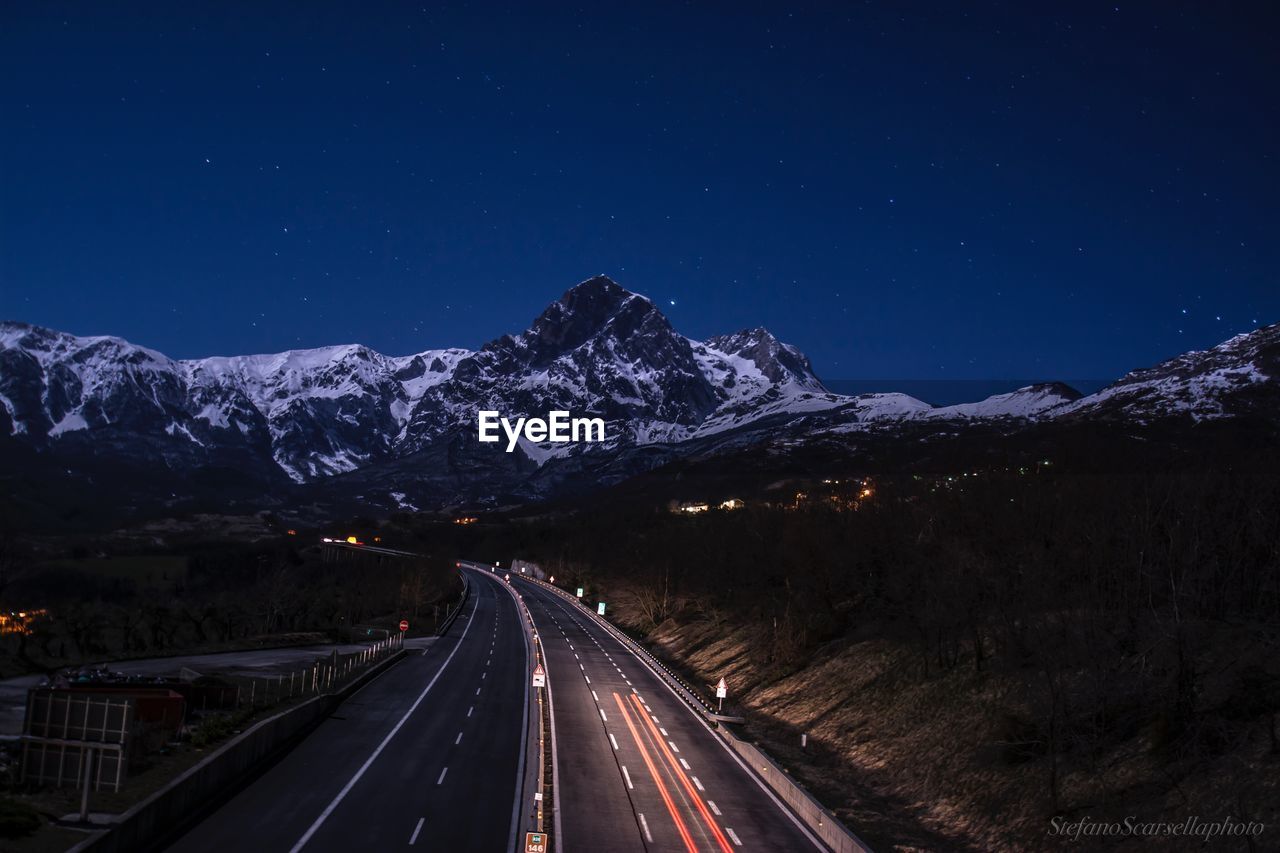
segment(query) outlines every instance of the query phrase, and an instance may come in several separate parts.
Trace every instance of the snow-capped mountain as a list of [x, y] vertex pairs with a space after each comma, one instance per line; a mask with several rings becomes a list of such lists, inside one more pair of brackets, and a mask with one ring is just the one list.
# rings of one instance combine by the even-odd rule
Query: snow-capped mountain
[[1081, 399], [1081, 393], [1060, 382], [1030, 385], [1007, 393], [994, 395], [978, 402], [959, 404], [932, 409], [923, 413], [923, 417], [947, 419], [959, 418], [966, 419], [1019, 418], [1033, 419], [1052, 412], [1059, 407]]
[[294, 481], [308, 481], [421, 451], [461, 430], [473, 430], [479, 408], [533, 417], [557, 409], [606, 418], [608, 442], [595, 447], [522, 447], [536, 461], [585, 450], [605, 452], [621, 446], [682, 442], [706, 432], [720, 432], [772, 415], [834, 408], [849, 400], [825, 391], [803, 354], [759, 328], [698, 343], [678, 334], [651, 301], [602, 276], [580, 283], [551, 305], [522, 334], [502, 336], [476, 351], [443, 348], [402, 357], [385, 356], [358, 344], [272, 354], [178, 361], [114, 337], [81, 337], [20, 323], [0, 324], [0, 434], [18, 436], [36, 446], [53, 449], [72, 441], [96, 441], [104, 431], [132, 433], [140, 443], [205, 459], [230, 446], [264, 454]]
[[[552, 487], [524, 483], [557, 483], [566, 476], [620, 478], [685, 453], [714, 453], [785, 433], [788, 441], [870, 434], [892, 436], [896, 430], [957, 429], [971, 423], [998, 425], [1006, 433], [1029, 425], [1088, 419], [1142, 423], [1157, 419], [1190, 421], [1258, 414], [1280, 421], [1280, 326], [1268, 327], [1129, 375], [1088, 398], [1059, 383], [1035, 385], [973, 403], [938, 408], [903, 394], [837, 395], [825, 388], [802, 353], [759, 328], [695, 342], [677, 333], [653, 302], [600, 275], [572, 287], [519, 334], [505, 335], [476, 350], [438, 349], [395, 358], [352, 344], [267, 355], [178, 360], [114, 337], [81, 337], [21, 323], [0, 323], [0, 440], [50, 459], [98, 459], [173, 472], [251, 470], [265, 478], [309, 484], [344, 474], [378, 486], [384, 495], [404, 494], [403, 482], [418, 482], [429, 498], [504, 491], [517, 496], [548, 494]], [[605, 418], [607, 442], [590, 445], [522, 445], [511, 455], [476, 441], [476, 415], [489, 408], [517, 418], [559, 410]]]
[[1132, 371], [1108, 387], [1052, 411], [1054, 417], [1102, 420], [1124, 420], [1137, 423], [1174, 419], [1196, 422], [1242, 416], [1259, 416], [1271, 420], [1280, 419], [1280, 323], [1236, 336], [1208, 350], [1188, 352], [1149, 368]]
[[689, 341], [676, 333], [649, 299], [629, 292], [606, 277], [597, 277], [577, 285], [546, 309], [525, 333], [503, 336], [461, 359], [450, 377], [428, 389], [410, 413], [404, 439], [407, 450], [419, 450], [462, 424], [474, 424], [477, 410], [484, 409], [535, 416], [556, 409], [604, 417], [611, 446], [650, 441], [697, 427], [721, 403], [721, 393], [700, 367]]

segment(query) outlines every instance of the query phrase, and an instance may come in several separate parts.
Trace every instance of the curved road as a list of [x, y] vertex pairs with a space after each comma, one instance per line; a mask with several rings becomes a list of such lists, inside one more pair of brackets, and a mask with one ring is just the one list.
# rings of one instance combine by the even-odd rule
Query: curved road
[[597, 851], [679, 851], [686, 853], [730, 853], [734, 851], [804, 851], [825, 850], [688, 705], [591, 614], [555, 593], [529, 581], [516, 578], [515, 583], [531, 613], [542, 642], [551, 691], [557, 747], [561, 841], [558, 853], [590, 853]]
[[511, 849], [520, 818], [517, 812], [518, 775], [524, 772], [521, 752], [529, 666], [524, 628], [513, 598], [489, 572], [469, 571], [471, 594], [449, 631], [422, 654], [413, 653], [352, 696], [291, 752], [168, 848], [183, 853], [242, 849], [257, 851], [339, 851], [403, 849], [501, 851]]

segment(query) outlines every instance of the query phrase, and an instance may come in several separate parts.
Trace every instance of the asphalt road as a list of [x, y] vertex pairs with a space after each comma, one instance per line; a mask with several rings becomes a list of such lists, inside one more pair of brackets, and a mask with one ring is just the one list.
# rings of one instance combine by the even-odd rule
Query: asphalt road
[[173, 844], [171, 851], [350, 851], [418, 848], [430, 851], [500, 851], [510, 849], [517, 819], [516, 804], [528, 670], [525, 633], [513, 599], [489, 572], [470, 571], [472, 595], [449, 631], [421, 654], [414, 653], [356, 693], [289, 754]]
[[777, 851], [824, 850], [722, 742], [707, 725], [622, 643], [574, 604], [531, 582], [514, 580], [530, 610], [543, 645], [551, 690], [558, 755], [558, 805], [562, 835], [559, 853], [591, 853], [595, 851], [674, 851], [720, 853], [742, 850]]

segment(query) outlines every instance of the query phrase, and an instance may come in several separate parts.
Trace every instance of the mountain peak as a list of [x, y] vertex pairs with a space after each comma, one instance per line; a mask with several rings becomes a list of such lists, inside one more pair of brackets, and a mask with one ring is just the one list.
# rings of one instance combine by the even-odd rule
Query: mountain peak
[[647, 335], [675, 335], [667, 320], [648, 299], [625, 289], [607, 276], [599, 275], [577, 284], [548, 306], [533, 322], [527, 332], [515, 337], [508, 336], [486, 345], [485, 349], [523, 351], [523, 359], [532, 364], [541, 365], [574, 350], [593, 339], [602, 336], [625, 341], [628, 337], [642, 332]]
[[826, 392], [825, 388], [814, 372], [806, 356], [797, 349], [780, 341], [768, 330], [762, 327], [756, 327], [731, 334], [712, 337], [705, 342], [707, 346], [733, 356], [741, 357], [752, 361], [764, 376], [776, 383], [793, 382], [817, 392]]

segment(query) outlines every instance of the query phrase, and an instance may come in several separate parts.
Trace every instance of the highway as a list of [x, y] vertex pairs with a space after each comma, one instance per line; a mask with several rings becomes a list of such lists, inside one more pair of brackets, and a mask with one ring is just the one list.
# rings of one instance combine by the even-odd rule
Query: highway
[[591, 853], [595, 851], [683, 851], [687, 853], [729, 853], [733, 851], [800, 851], [825, 850], [720, 740], [702, 719], [616, 637], [573, 603], [532, 582], [517, 577], [512, 580], [531, 613], [544, 650], [557, 748], [557, 826], [561, 830], [557, 853]]
[[282, 759], [167, 848], [184, 853], [241, 849], [257, 851], [340, 851], [398, 849], [502, 851], [512, 849], [518, 831], [523, 840], [524, 815], [519, 814], [520, 779], [527, 771], [524, 760], [529, 671], [526, 633], [514, 599], [499, 578], [485, 571], [467, 570], [471, 594], [449, 631], [423, 652], [416, 651], [361, 689]]

